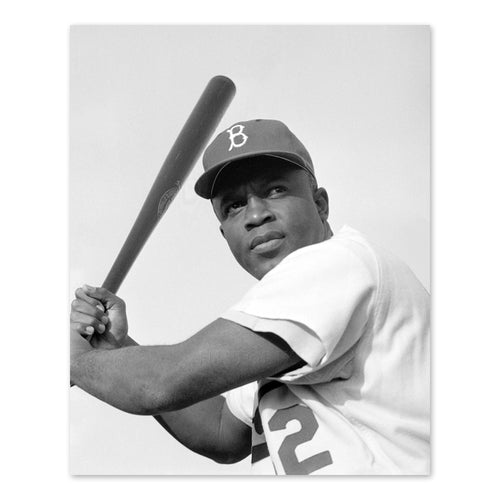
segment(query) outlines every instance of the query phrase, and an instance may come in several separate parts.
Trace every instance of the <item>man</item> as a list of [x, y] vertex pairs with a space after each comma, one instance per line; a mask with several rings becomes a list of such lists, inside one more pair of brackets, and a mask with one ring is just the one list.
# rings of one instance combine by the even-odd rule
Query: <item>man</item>
[[[370, 245], [360, 233], [346, 226], [334, 236], [328, 223], [328, 195], [317, 185], [312, 161], [304, 146], [283, 123], [273, 120], [254, 120], [235, 124], [218, 135], [203, 155], [204, 173], [194, 187], [200, 196], [210, 199], [222, 233], [238, 263], [259, 281], [243, 298], [219, 318], [183, 343], [171, 346], [138, 346], [128, 335], [124, 302], [106, 290], [87, 286], [77, 290], [71, 317], [71, 381], [83, 390], [126, 412], [154, 416], [168, 432], [190, 449], [224, 464], [237, 462], [252, 453], [252, 471], [258, 474], [429, 474], [429, 295], [405, 264], [383, 250]], [[93, 333], [91, 344], [82, 337]]]

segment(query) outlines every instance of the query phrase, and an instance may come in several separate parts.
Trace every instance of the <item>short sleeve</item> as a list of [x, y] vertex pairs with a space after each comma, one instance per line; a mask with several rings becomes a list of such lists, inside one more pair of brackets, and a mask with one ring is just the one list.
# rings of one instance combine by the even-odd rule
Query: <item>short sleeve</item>
[[360, 338], [370, 317], [376, 292], [378, 275], [376, 259], [369, 248], [357, 243], [333, 238], [328, 241], [302, 248], [287, 256], [282, 262], [266, 275], [236, 304], [223, 314], [223, 318], [233, 321], [254, 331], [262, 333], [270, 332], [281, 337], [307, 364], [298, 374], [303, 375], [336, 360], [350, 361], [346, 357]]
[[254, 413], [255, 401], [258, 387], [257, 382], [252, 382], [252, 383], [236, 388], [223, 394], [226, 400], [226, 405], [234, 416], [252, 428], [252, 422]]

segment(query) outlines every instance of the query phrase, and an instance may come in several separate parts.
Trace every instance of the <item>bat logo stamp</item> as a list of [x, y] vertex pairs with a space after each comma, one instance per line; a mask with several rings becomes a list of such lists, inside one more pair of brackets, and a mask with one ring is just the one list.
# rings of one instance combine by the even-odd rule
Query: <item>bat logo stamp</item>
[[161, 197], [158, 204], [157, 215], [158, 221], [162, 217], [164, 213], [180, 189], [180, 185], [181, 185], [180, 181], [176, 181], [174, 186], [166, 191]]

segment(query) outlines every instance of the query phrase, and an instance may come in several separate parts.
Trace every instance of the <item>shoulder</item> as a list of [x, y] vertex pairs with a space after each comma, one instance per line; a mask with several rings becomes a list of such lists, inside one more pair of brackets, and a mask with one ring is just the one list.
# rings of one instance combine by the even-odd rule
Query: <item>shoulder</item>
[[344, 231], [340, 231], [337, 235], [324, 242], [302, 248], [289, 255], [250, 289], [234, 308], [262, 317], [276, 317], [276, 310], [288, 312], [283, 318], [295, 318], [301, 310], [310, 318], [313, 311], [334, 311], [331, 305], [352, 304], [372, 296], [378, 288], [379, 277], [377, 261], [368, 244]]

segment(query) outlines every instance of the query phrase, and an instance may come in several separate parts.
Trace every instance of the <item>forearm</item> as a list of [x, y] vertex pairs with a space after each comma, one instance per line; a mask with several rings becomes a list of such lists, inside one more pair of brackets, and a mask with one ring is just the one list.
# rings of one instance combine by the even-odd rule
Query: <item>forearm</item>
[[[225, 399], [221, 396], [217, 396], [197, 403], [180, 410], [165, 412], [158, 415], [153, 415], [160, 425], [178, 441], [192, 451], [221, 463], [234, 463], [243, 459], [248, 455], [250, 448], [250, 437], [249, 432], [242, 431], [234, 432], [234, 425], [228, 423], [225, 405]], [[143, 409], [145, 405], [144, 401], [137, 401], [133, 394], [121, 394], [113, 388], [115, 384], [105, 387], [99, 381], [101, 396], [88, 387], [95, 382], [84, 381], [80, 373], [80, 384], [86, 390], [107, 402], [132, 413], [144, 413]], [[127, 335], [121, 342], [121, 348], [140, 345]], [[91, 358], [83, 360], [87, 370], [92, 371], [90, 366]], [[94, 362], [103, 363], [103, 357], [98, 357]], [[132, 351], [127, 354], [137, 356], [138, 351]], [[73, 377], [79, 368], [73, 366]], [[126, 409], [122, 400], [126, 397]], [[110, 399], [110, 395], [116, 398], [114, 401]], [[114, 349], [110, 345], [109, 349]]]
[[248, 455], [251, 443], [250, 432], [243, 438], [241, 434], [236, 434], [237, 440], [234, 433], [228, 432], [224, 424], [223, 411], [225, 403], [225, 397], [217, 396], [177, 411], [167, 412], [154, 416], [158, 423], [178, 441], [192, 451], [221, 463], [228, 464], [238, 462]]
[[[196, 453], [220, 463], [228, 464], [237, 462], [245, 458], [250, 452], [251, 440], [250, 431], [239, 433], [227, 432], [224, 416], [225, 397], [217, 396], [206, 400], [199, 402], [180, 410], [172, 411], [153, 416], [158, 423], [173, 437], [184, 446]], [[140, 345], [128, 335], [122, 343], [122, 347], [127, 347]]]
[[71, 363], [71, 382], [90, 394], [107, 403], [117, 408], [130, 413], [144, 415], [152, 415], [178, 408], [172, 407], [169, 395], [174, 391], [166, 391], [166, 380], [170, 379], [169, 384], [175, 391], [175, 376], [178, 362], [174, 353], [174, 347], [160, 346], [132, 346], [111, 350], [95, 349], [78, 356]]
[[295, 365], [301, 359], [279, 339], [270, 334], [260, 335], [227, 320], [218, 319], [184, 342], [171, 346], [133, 346], [110, 350], [92, 350], [74, 357], [71, 364], [71, 380], [88, 393], [120, 409], [134, 414], [157, 415], [166, 411], [179, 410], [221, 394], [233, 388], [274, 375]]

